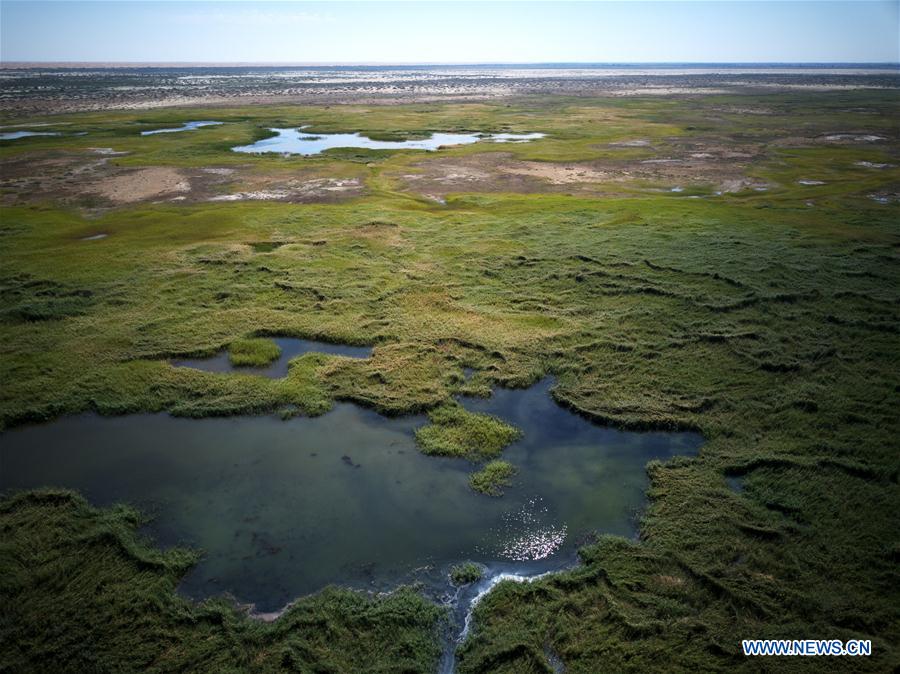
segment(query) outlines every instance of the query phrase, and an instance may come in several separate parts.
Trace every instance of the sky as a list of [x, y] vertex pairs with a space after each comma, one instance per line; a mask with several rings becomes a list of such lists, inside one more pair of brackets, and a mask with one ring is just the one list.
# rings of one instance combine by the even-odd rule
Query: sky
[[0, 59], [5, 61], [392, 63], [474, 63], [603, 62], [607, 63], [676, 62], [900, 62], [900, 0], [802, 1], [765, 0], [570, 2], [201, 2], [117, 0], [104, 2], [0, 0]]

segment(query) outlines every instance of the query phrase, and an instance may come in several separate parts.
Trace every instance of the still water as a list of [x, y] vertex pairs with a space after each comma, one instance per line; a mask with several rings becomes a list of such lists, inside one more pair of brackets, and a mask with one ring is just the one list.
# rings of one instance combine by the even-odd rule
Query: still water
[[27, 137], [42, 136], [58, 136], [62, 134], [55, 132], [35, 132], [25, 130], [27, 131], [0, 132], [0, 140], [14, 140]]
[[155, 516], [147, 531], [163, 546], [182, 544], [204, 549], [205, 557], [185, 578], [181, 591], [196, 598], [227, 592], [263, 611], [277, 610], [290, 600], [334, 582], [360, 588], [389, 589], [399, 583], [422, 579], [431, 588], [445, 587], [449, 565], [469, 558], [497, 570], [534, 573], [571, 563], [576, 547], [595, 531], [631, 535], [645, 498], [647, 461], [696, 452], [702, 437], [691, 433], [630, 433], [599, 427], [555, 404], [548, 394], [552, 381], [547, 379], [526, 390], [498, 390], [490, 400], [462, 400], [469, 409], [497, 414], [522, 429], [525, 436], [503, 453], [520, 471], [502, 499], [475, 494], [467, 485], [472, 466], [461, 460], [425, 457], [417, 451], [413, 431], [428, 420], [421, 416], [389, 418], [349, 403], [338, 403], [326, 416], [283, 420], [270, 416], [185, 419], [158, 413], [106, 418], [89, 414], [7, 431], [0, 436], [0, 489], [58, 486], [77, 489], [96, 505], [129, 501]]
[[142, 136], [164, 133], [171, 133], [192, 130], [207, 126], [221, 125], [224, 122], [214, 121], [191, 121], [184, 123], [181, 127], [166, 128], [144, 131], [140, 132]]
[[543, 133], [515, 134], [473, 134], [435, 133], [426, 139], [395, 141], [374, 140], [358, 133], [313, 134], [304, 132], [301, 128], [271, 128], [277, 135], [256, 142], [250, 145], [232, 147], [233, 151], [245, 153], [262, 153], [271, 152], [288, 154], [315, 155], [332, 148], [363, 148], [377, 150], [397, 150], [408, 149], [434, 151], [444, 146], [469, 144], [481, 141], [500, 142], [525, 142], [544, 137]]

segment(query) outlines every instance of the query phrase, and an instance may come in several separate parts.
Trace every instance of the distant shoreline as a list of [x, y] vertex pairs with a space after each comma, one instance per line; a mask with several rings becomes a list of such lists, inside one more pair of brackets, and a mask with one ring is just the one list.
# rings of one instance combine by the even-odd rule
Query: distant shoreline
[[721, 62], [539, 62], [535, 63], [513, 62], [484, 63], [480, 62], [437, 62], [433, 63], [415, 62], [390, 63], [386, 62], [196, 62], [136, 61], [132, 62], [102, 61], [0, 61], [0, 69], [69, 68], [75, 69], [86, 68], [112, 69], [117, 68], [388, 68], [460, 68], [597, 69], [687, 69], [691, 70], [718, 69], [738, 70], [745, 69], [774, 69], [778, 70], [801, 69], [880, 70], [900, 72], [900, 62]]
[[583, 97], [727, 95], [752, 92], [756, 95], [792, 91], [900, 90], [900, 64], [679, 64], [609, 64], [595, 63], [392, 65], [169, 64], [73, 63], [0, 63], [0, 110], [5, 118], [101, 110], [146, 110], [166, 107], [280, 104], [380, 104], [484, 101], [535, 95], [554, 95]]

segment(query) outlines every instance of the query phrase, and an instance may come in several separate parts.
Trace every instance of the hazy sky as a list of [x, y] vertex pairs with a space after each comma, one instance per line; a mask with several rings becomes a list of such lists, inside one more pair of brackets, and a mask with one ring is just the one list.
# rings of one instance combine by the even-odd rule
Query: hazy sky
[[824, 2], [819, 0], [784, 1], [544, 2], [191, 2], [160, 1], [58, 2], [0, 0], [0, 58], [5, 61], [128, 61], [335, 62], [891, 62], [900, 61], [900, 0]]

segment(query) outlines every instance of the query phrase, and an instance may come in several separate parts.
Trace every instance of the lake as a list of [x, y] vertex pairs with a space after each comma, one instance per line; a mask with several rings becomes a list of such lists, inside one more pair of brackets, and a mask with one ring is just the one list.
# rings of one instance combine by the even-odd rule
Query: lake
[[244, 153], [278, 153], [311, 156], [333, 148], [362, 148], [374, 150], [417, 150], [434, 151], [446, 146], [470, 144], [481, 141], [492, 142], [528, 142], [545, 136], [541, 133], [517, 134], [481, 134], [433, 133], [429, 138], [412, 140], [396, 141], [373, 140], [359, 133], [312, 134], [303, 131], [304, 126], [297, 128], [270, 128], [276, 135], [248, 145], [233, 147], [233, 151]]
[[165, 133], [172, 133], [193, 130], [208, 126], [220, 125], [224, 122], [214, 121], [192, 121], [184, 123], [181, 127], [163, 128], [152, 130], [142, 131], [140, 135], [144, 136]]

